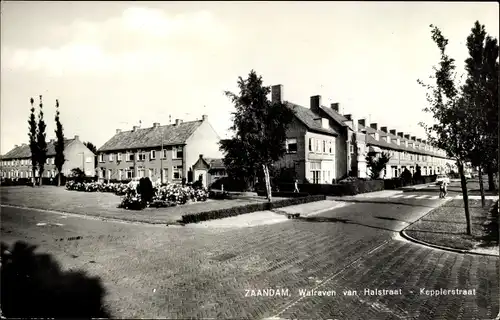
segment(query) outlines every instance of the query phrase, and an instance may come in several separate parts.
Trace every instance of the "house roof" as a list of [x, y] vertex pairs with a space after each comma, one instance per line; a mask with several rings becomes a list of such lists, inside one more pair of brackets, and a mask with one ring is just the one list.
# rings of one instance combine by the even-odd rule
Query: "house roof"
[[[402, 143], [406, 141], [418, 144], [418, 142], [395, 135], [366, 126], [358, 124], [359, 131], [366, 130], [367, 135], [367, 139], [366, 141], [368, 145], [372, 145], [377, 146], [384, 148], [415, 153], [433, 156], [444, 157], [436, 152], [434, 152], [427, 150], [420, 149], [416, 149], [409, 147], [404, 146], [406, 145], [398, 145], [392, 142], [392, 138], [393, 139], [399, 138]], [[389, 143], [383, 139], [377, 140], [369, 134], [378, 133], [380, 137], [389, 136], [391, 139], [391, 143]]]
[[216, 158], [207, 158], [205, 159], [208, 164], [211, 170], [212, 169], [225, 169], [225, 166], [222, 159]]
[[[25, 144], [18, 146], [11, 150], [6, 154], [2, 156], [2, 160], [19, 159], [26, 158], [30, 158], [31, 156], [31, 151], [29, 145]], [[50, 140], [47, 144], [47, 156], [55, 156], [56, 152], [55, 151], [55, 141], [50, 143]], [[65, 139], [65, 147], [66, 147], [76, 139]]]
[[294, 111], [295, 111], [295, 115], [297, 119], [303, 123], [308, 129], [308, 130], [335, 136], [338, 136], [338, 133], [334, 129], [330, 128], [327, 129], [322, 127], [321, 119], [319, 115], [316, 114], [309, 109], [293, 103], [289, 102], [285, 102], [285, 105]]
[[344, 122], [347, 121], [349, 120], [337, 112], [331, 108], [325, 107], [326, 106], [321, 106], [321, 109], [329, 116], [335, 121], [344, 127], [348, 127], [348, 125]]
[[120, 132], [116, 134], [102, 146], [98, 150], [98, 152], [116, 150], [132, 149], [153, 147], [157, 147], [162, 145], [178, 145], [185, 144], [187, 140], [201, 124], [204, 120], [196, 120], [198, 121], [183, 122], [177, 125], [173, 124], [155, 127], [146, 128], [128, 131]]

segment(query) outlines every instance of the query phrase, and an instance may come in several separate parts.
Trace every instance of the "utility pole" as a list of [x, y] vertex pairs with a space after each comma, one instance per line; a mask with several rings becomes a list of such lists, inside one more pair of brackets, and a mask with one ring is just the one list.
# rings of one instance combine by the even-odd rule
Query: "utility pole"
[[160, 167], [161, 183], [163, 186], [164, 180], [163, 161], [164, 153], [164, 143], [163, 134], [162, 137], [161, 149], [160, 162]]

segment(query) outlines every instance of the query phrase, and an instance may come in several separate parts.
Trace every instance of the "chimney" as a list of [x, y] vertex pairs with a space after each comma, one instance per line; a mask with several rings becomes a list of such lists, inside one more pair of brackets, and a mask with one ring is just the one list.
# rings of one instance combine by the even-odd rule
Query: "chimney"
[[359, 124], [363, 126], [365, 126], [365, 119], [359, 119], [358, 121], [358, 125]]
[[317, 96], [311, 96], [310, 99], [310, 110], [317, 114], [319, 114], [319, 110], [321, 105], [321, 96], [319, 95], [315, 95]]
[[416, 136], [411, 136], [411, 140], [416, 141]]
[[199, 154], [199, 158], [203, 158], [203, 154]]
[[338, 113], [339, 111], [339, 103], [332, 103], [331, 106], [332, 109]]
[[116, 134], [121, 133], [121, 129], [116, 129]]
[[352, 115], [351, 114], [347, 114], [343, 116], [348, 120], [352, 120]]
[[404, 134], [403, 132], [398, 132], [397, 135], [402, 138], [403, 138]]
[[13, 146], [16, 148], [20, 147], [16, 144], [16, 145]]
[[385, 127], [381, 127], [380, 130], [386, 133], [388, 133], [388, 128], [384, 126]]
[[426, 140], [422, 140], [423, 143], [426, 144], [427, 144], [427, 141]]
[[181, 119], [175, 119], [175, 125], [177, 126], [181, 123]]
[[418, 138], [417, 137], [416, 141], [421, 142], [422, 142], [422, 139]]
[[409, 134], [405, 134], [404, 137], [405, 138], [408, 140], [410, 139], [410, 135]]
[[208, 119], [208, 115], [202, 115], [202, 121], [207, 121]]
[[154, 124], [153, 122], [153, 127], [156, 128], [160, 126], [160, 123], [156, 122]]
[[136, 130], [140, 127], [138, 126], [133, 126], [133, 131], [132, 129], [133, 132], [138, 131]]
[[274, 103], [279, 103], [283, 102], [283, 85], [279, 84], [271, 87], [271, 102]]
[[396, 130], [392, 129], [388, 131], [393, 135], [396, 135]]
[[378, 124], [376, 123], [372, 123], [371, 122], [370, 127], [376, 130], [378, 130]]
[[79, 141], [79, 137], [80, 136], [76, 135], [74, 137], [75, 140]]

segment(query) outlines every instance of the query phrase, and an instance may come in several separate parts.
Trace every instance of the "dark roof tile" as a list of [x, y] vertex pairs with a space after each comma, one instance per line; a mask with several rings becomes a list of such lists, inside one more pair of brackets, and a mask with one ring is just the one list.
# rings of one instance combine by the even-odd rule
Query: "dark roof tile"
[[297, 118], [300, 121], [308, 128], [308, 130], [331, 135], [338, 136], [338, 133], [334, 129], [330, 128], [326, 129], [322, 127], [322, 125], [319, 114], [318, 116], [308, 108], [303, 107], [299, 105], [289, 102], [285, 102], [286, 105], [294, 111]]
[[[31, 156], [31, 151], [29, 145], [25, 144], [22, 145], [17, 147], [11, 150], [6, 154], [2, 156], [2, 160], [18, 159], [25, 158], [30, 158]], [[47, 156], [55, 156], [56, 152], [55, 151], [55, 142], [53, 143], [49, 141], [47, 144]], [[65, 147], [66, 147], [76, 139], [65, 139]]]
[[145, 128], [134, 131], [125, 131], [116, 134], [102, 146], [98, 150], [99, 152], [106, 151], [132, 149], [140, 148], [157, 147], [162, 145], [162, 137], [163, 139], [163, 145], [178, 145], [185, 144], [187, 140], [200, 125], [203, 121], [199, 121], [183, 122], [178, 125], [173, 124], [156, 127]]

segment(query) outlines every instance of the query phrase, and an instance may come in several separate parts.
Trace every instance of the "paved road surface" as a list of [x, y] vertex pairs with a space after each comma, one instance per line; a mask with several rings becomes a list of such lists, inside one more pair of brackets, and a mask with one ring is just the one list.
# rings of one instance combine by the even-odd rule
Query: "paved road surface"
[[[168, 227], [100, 221], [40, 211], [2, 207], [2, 240], [12, 244], [17, 239], [40, 245], [40, 251], [52, 253], [66, 268], [84, 268], [92, 274], [100, 276], [109, 293], [106, 300], [115, 317], [150, 318], [246, 318], [261, 319], [269, 317], [287, 318], [378, 319], [493, 319], [498, 313], [498, 288], [499, 260], [493, 257], [457, 254], [428, 248], [399, 239], [396, 233], [439, 204], [444, 200], [414, 197], [406, 199], [367, 199], [367, 203], [355, 203], [305, 219], [288, 220], [282, 223], [245, 228], [223, 229], [172, 226]], [[475, 289], [476, 296], [431, 296], [420, 293], [422, 289]], [[386, 296], [364, 295], [364, 289], [401, 289], [402, 295]], [[335, 290], [336, 296], [317, 297], [301, 297], [300, 290]], [[267, 288], [283, 289], [287, 296], [246, 296]], [[422, 194], [420, 192], [409, 192], [404, 195]], [[349, 289], [352, 295], [343, 295]]]

